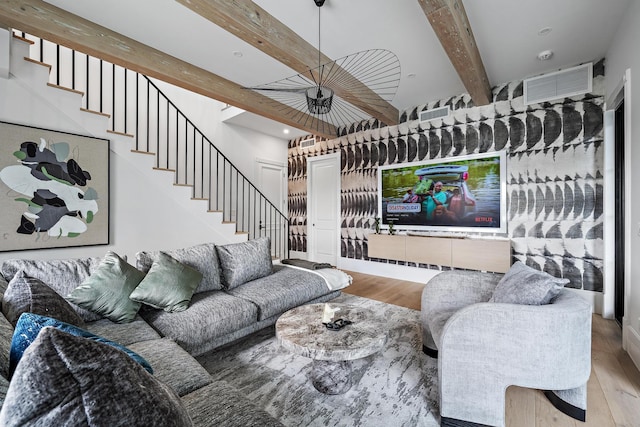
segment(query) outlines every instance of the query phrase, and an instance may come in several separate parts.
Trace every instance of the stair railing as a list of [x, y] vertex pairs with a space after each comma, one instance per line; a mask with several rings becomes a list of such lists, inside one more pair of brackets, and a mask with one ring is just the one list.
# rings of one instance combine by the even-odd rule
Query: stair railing
[[15, 34], [33, 42], [30, 51], [31, 59], [48, 64], [51, 68], [49, 83], [79, 91], [84, 93], [82, 109], [110, 115], [110, 132], [135, 137], [135, 151], [154, 153], [156, 158], [155, 169], [174, 171], [174, 185], [192, 186], [192, 198], [196, 200], [208, 200], [208, 211], [222, 213], [223, 222], [235, 223], [237, 232], [247, 233], [249, 238], [271, 237], [272, 257], [289, 258], [289, 223], [288, 219], [197, 127], [148, 77], [114, 64], [27, 34], [14, 30]]

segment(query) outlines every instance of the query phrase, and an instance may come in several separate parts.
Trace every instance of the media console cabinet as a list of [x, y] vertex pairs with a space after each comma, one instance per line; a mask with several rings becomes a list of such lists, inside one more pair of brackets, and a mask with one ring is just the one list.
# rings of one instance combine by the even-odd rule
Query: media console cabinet
[[446, 237], [375, 234], [368, 235], [368, 257], [445, 266], [475, 270], [497, 272], [507, 272], [511, 265], [511, 243], [509, 239], [492, 239], [453, 237]]

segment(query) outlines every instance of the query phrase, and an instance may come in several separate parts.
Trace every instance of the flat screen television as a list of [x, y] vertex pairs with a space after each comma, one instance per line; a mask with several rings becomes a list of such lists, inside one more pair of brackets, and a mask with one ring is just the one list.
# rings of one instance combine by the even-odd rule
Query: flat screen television
[[503, 233], [507, 232], [506, 201], [506, 151], [483, 154], [383, 166], [378, 168], [378, 209], [381, 226], [386, 229], [392, 221], [395, 229], [404, 230]]

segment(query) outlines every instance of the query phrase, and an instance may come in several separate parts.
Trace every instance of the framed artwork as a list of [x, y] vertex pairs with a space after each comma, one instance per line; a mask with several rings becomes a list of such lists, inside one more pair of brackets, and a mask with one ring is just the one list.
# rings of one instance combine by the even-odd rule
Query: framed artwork
[[96, 245], [105, 245], [109, 243], [109, 140], [15, 124], [0, 121], [0, 252]]

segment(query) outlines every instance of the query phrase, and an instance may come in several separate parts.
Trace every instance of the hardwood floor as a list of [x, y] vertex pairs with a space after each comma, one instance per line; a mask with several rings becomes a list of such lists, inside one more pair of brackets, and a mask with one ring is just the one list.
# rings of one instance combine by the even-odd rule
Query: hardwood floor
[[[640, 373], [622, 347], [621, 331], [615, 321], [604, 319], [599, 315], [594, 314], [592, 322], [592, 372], [588, 384], [588, 403], [585, 423], [574, 420], [555, 409], [540, 391], [510, 386], [506, 394], [506, 421], [508, 427], [640, 427]], [[347, 288], [343, 292], [409, 308], [419, 310], [421, 295], [424, 284], [393, 279], [353, 272], [346, 272], [353, 277], [353, 284]]]

